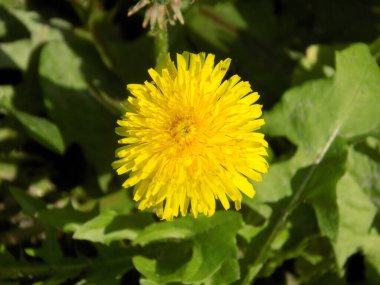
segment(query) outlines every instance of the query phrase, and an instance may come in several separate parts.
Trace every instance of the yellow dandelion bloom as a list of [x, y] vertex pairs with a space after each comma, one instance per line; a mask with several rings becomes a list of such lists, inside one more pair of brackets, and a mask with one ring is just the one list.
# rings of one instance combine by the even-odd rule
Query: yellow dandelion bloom
[[154, 209], [160, 218], [170, 220], [179, 215], [186, 215], [189, 208], [195, 217], [199, 214], [210, 216], [214, 214], [216, 206], [215, 200], [219, 200], [226, 210], [230, 207], [229, 199], [234, 201], [236, 210], [241, 208], [242, 193], [251, 198], [255, 195], [255, 190], [249, 180], [261, 181], [261, 173], [267, 173], [268, 165], [265, 159], [267, 143], [263, 134], [256, 132], [265, 122], [260, 118], [262, 105], [255, 104], [259, 97], [258, 92], [253, 92], [249, 83], [241, 80], [236, 74], [227, 80], [223, 80], [232, 60], [226, 59], [214, 65], [214, 55], [184, 53], [177, 55], [177, 65], [167, 57], [166, 66], [160, 73], [153, 69], [148, 70], [152, 82], [147, 81], [142, 84], [129, 84], [127, 88], [131, 94], [125, 107], [126, 113], [117, 123], [120, 127], [116, 128], [116, 133], [123, 137], [118, 143], [125, 145], [116, 150], [117, 161], [112, 164], [119, 174], [129, 173], [129, 177], [123, 184], [124, 188], [134, 187], [134, 200], [139, 202], [138, 209]]

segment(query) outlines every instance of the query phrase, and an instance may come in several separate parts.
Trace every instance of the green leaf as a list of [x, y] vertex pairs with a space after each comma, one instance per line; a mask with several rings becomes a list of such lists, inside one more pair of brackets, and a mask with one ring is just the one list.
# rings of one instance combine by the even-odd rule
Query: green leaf
[[350, 151], [347, 164], [347, 169], [352, 175], [356, 182], [362, 189], [371, 199], [375, 206], [379, 209], [380, 207], [380, 141], [371, 137], [366, 139], [366, 140], [355, 145], [354, 150]]
[[[349, 139], [370, 134], [380, 127], [380, 115], [377, 108], [380, 88], [380, 71], [375, 61], [371, 56], [368, 47], [362, 44], [356, 44], [336, 54], [336, 75], [333, 81], [327, 80], [313, 81], [292, 89], [285, 94], [281, 103], [276, 106], [266, 117], [267, 125], [266, 129], [270, 135], [286, 136], [299, 147], [298, 151], [305, 155], [303, 159], [308, 161], [318, 158], [318, 154], [322, 151], [324, 146], [328, 146], [330, 142], [339, 135]], [[283, 118], [289, 116], [289, 121], [284, 122]], [[317, 125], [314, 118], [320, 118]], [[322, 109], [324, 115], [320, 116]]]
[[61, 28], [70, 26], [71, 25], [62, 20], [58, 19], [54, 21], [54, 18], [51, 22], [47, 22], [38, 12], [19, 9], [9, 9], [9, 14], [10, 12], [19, 22], [23, 24], [25, 28], [29, 31], [31, 40], [34, 48], [48, 41], [53, 40], [58, 40], [62, 38]]
[[23, 39], [12, 42], [6, 43], [0, 43], [0, 68], [7, 68], [20, 69], [24, 71], [26, 70], [28, 65], [28, 61], [32, 51], [33, 46], [31, 41], [28, 39]]
[[100, 102], [94, 94], [88, 91], [88, 86], [83, 76], [81, 58], [70, 48], [63, 42], [55, 41], [45, 45], [41, 52], [41, 60], [39, 72], [41, 77], [41, 84], [44, 95], [46, 106], [50, 116], [56, 122], [64, 136], [66, 145], [73, 142], [80, 143], [87, 159], [94, 165], [97, 171], [100, 176], [110, 173], [112, 169], [110, 165], [113, 159], [117, 141], [114, 129], [116, 118]]
[[378, 282], [380, 275], [380, 236], [378, 235], [369, 235], [363, 240], [362, 249], [362, 250], [365, 255], [365, 259], [367, 264], [366, 270], [366, 274], [368, 277], [368, 284], [374, 284]]
[[11, 8], [15, 8], [19, 9], [21, 8], [25, 8], [26, 1], [24, 0], [16, 0], [18, 1], [10, 0], [0, 0], [0, 4]]
[[45, 227], [46, 238], [43, 242], [41, 248], [37, 249], [36, 252], [36, 256], [43, 258], [47, 263], [52, 264], [58, 264], [61, 259], [62, 259], [63, 255], [62, 251], [61, 251], [59, 243], [57, 239], [57, 232], [53, 227], [44, 225], [46, 226]]
[[98, 251], [99, 256], [93, 261], [88, 271], [88, 276], [84, 284], [99, 284], [116, 285], [120, 284], [123, 274], [129, 271], [132, 267], [132, 256], [136, 253], [134, 249], [129, 247], [125, 248], [119, 245], [109, 246], [105, 246], [97, 244], [96, 246]]
[[[210, 277], [222, 267], [227, 260], [235, 260], [237, 256], [237, 251], [235, 237], [242, 224], [241, 218], [238, 213], [230, 212], [217, 212], [214, 216], [207, 218], [202, 216], [196, 219], [192, 217], [186, 217], [173, 221], [149, 225], [134, 241], [134, 243], [149, 248], [154, 246], [158, 247], [158, 242], [162, 243], [166, 241], [171, 241], [170, 246], [166, 251], [162, 249], [159, 251], [163, 253], [159, 255], [137, 256], [132, 260], [136, 267], [142, 274], [150, 279], [159, 283], [172, 282], [178, 281], [190, 283], [200, 282]], [[232, 279], [235, 275], [231, 271], [231, 275], [227, 276]], [[165, 242], [162, 246], [166, 247]]]
[[[29, 36], [29, 33], [25, 26], [13, 15], [13, 11], [17, 10], [16, 9], [12, 9], [12, 7], [6, 7], [5, 5], [1, 5], [1, 2], [0, 5], [0, 35], [2, 42], [8, 41], [9, 42], [18, 40]], [[4, 1], [6, 0], [1, 0]], [[9, 2], [11, 1], [6, 1]]]
[[102, 197], [98, 200], [100, 213], [101, 212], [106, 211], [118, 212], [116, 213], [123, 214], [129, 214], [135, 205], [135, 203], [129, 194], [127, 190], [123, 189], [120, 190]]
[[9, 190], [12, 195], [16, 200], [21, 207], [24, 213], [28, 215], [33, 216], [40, 211], [46, 208], [46, 206], [44, 202], [43, 201], [33, 197], [26, 193], [26, 191], [20, 189], [15, 187], [9, 187]]
[[235, 259], [228, 259], [222, 264], [220, 269], [211, 277], [206, 281], [205, 280], [205, 284], [214, 285], [226, 285], [231, 284], [236, 281], [239, 280], [240, 276], [240, 270], [238, 261]]
[[73, 232], [82, 226], [85, 222], [94, 217], [96, 211], [86, 212], [76, 211], [70, 204], [64, 208], [55, 209], [57, 208], [40, 210], [36, 216], [38, 220], [45, 224], [59, 229], [65, 232]]
[[85, 223], [76, 230], [73, 236], [76, 239], [81, 239], [108, 244], [109, 244], [113, 241], [117, 241], [125, 239], [133, 240], [137, 237], [144, 227], [152, 223], [153, 221], [152, 216], [146, 213], [142, 213], [131, 215], [120, 215], [114, 212], [107, 211], [99, 214], [99, 215]]
[[[295, 156], [287, 162], [277, 166], [280, 168], [272, 175], [270, 170], [264, 180], [273, 180], [269, 183], [281, 187], [288, 187], [289, 175], [294, 176], [300, 168], [304, 168], [298, 174], [298, 179], [293, 180], [292, 189], [284, 189], [280, 190], [282, 194], [292, 193], [291, 198], [275, 207], [280, 209], [269, 222], [268, 230], [264, 231], [260, 239], [264, 243], [258, 248], [252, 247], [253, 256], [247, 255], [248, 272], [242, 284], [249, 284], [259, 271], [261, 265], [267, 258], [269, 246], [286, 223], [287, 218], [291, 213], [304, 198], [309, 198], [315, 209], [321, 229], [332, 238], [337, 230], [338, 224], [330, 221], [328, 217], [338, 217], [338, 209], [334, 201], [335, 184], [344, 170], [344, 144], [364, 136], [377, 133], [380, 123], [380, 115], [377, 102], [380, 98], [380, 71], [366, 46], [362, 44], [356, 44], [336, 54], [336, 74], [333, 79], [328, 79], [309, 82], [299, 87], [292, 89], [285, 94], [282, 101], [265, 117], [267, 124], [266, 132], [274, 136], [286, 136], [292, 142], [298, 146]], [[256, 186], [259, 197], [261, 192], [265, 195], [265, 182]], [[322, 184], [326, 183], [330, 187], [318, 187], [318, 179]], [[337, 161], [324, 162], [330, 157], [337, 157]], [[329, 166], [328, 174], [323, 168]], [[258, 244], [256, 238], [251, 243]], [[334, 162], [338, 170], [334, 169]]]
[[53, 123], [46, 119], [31, 115], [30, 114], [13, 109], [9, 109], [12, 113], [23, 126], [30, 137], [34, 139], [49, 149], [60, 154], [64, 152], [65, 147], [64, 143], [63, 138], [57, 126]]
[[338, 237], [334, 245], [338, 266], [342, 269], [348, 257], [358, 251], [363, 242], [368, 234], [374, 218], [376, 211], [375, 207], [370, 200], [348, 172], [339, 182], [337, 188], [337, 199], [339, 207], [339, 216], [340, 216]]
[[[372, 283], [380, 277], [380, 267], [378, 266], [380, 258], [380, 251], [376, 249], [380, 247], [380, 240], [375, 229], [377, 228], [375, 215], [379, 216], [380, 194], [379, 174], [380, 172], [380, 155], [379, 140], [372, 138], [368, 138], [350, 149], [348, 158], [346, 180], [345, 185], [341, 186], [340, 193], [342, 206], [340, 207], [342, 220], [340, 227], [341, 238], [339, 238], [335, 246], [335, 250], [337, 255], [337, 260], [340, 266], [343, 266], [346, 258], [359, 250], [363, 253], [366, 263], [366, 272], [367, 282]], [[341, 182], [343, 184], [343, 178]]]
[[322, 234], [328, 237], [332, 240], [335, 240], [337, 235], [338, 230], [337, 225], [339, 221], [338, 206], [336, 200], [336, 186], [338, 181], [345, 171], [346, 153], [344, 147], [337, 153], [339, 154], [328, 157], [329, 153], [319, 164], [314, 164], [308, 167], [298, 170], [292, 181], [292, 187], [295, 191], [294, 194], [298, 199], [302, 199], [301, 197], [297, 197], [297, 195], [304, 195], [304, 199], [308, 202], [311, 203], [316, 213], [318, 223]]
[[0, 108], [4, 108], [7, 109], [11, 107], [12, 105], [12, 101], [14, 100], [15, 94], [15, 88], [12, 86], [9, 85], [5, 86], [0, 86]]
[[[160, 243], [146, 246], [143, 252], [132, 258], [134, 267], [144, 276], [153, 281], [159, 284], [164, 284], [179, 281], [185, 281], [186, 279], [182, 276], [186, 274], [187, 265], [191, 259], [192, 248], [190, 243], [185, 241], [180, 242], [174, 242]], [[146, 252], [143, 257], [142, 255], [145, 251]]]

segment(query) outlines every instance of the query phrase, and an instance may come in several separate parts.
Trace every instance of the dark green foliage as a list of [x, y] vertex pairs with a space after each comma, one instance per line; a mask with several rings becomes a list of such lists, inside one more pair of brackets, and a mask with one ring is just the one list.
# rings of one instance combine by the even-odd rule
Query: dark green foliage
[[128, 10], [137, 0], [89, 1], [0, 0], [0, 284], [146, 284], [203, 284], [210, 285], [243, 284], [377, 284], [380, 279], [380, 59], [380, 4], [375, 0], [310, 0], [211, 0], [183, 1], [185, 25], [169, 26], [169, 52], [212, 52], [220, 59], [232, 57], [231, 75], [237, 73], [260, 93], [265, 112], [266, 125], [263, 130], [271, 144], [270, 168], [262, 183], [255, 183], [257, 194], [253, 200], [246, 199], [240, 212], [217, 211], [213, 217], [195, 219], [190, 216], [170, 222], [158, 221], [151, 212], [138, 212], [130, 190], [121, 189], [121, 180], [111, 168], [117, 139], [114, 129], [122, 110], [119, 103], [127, 98], [126, 84], [148, 80], [147, 69], [155, 65], [154, 34], [142, 28], [143, 11], [127, 18]]

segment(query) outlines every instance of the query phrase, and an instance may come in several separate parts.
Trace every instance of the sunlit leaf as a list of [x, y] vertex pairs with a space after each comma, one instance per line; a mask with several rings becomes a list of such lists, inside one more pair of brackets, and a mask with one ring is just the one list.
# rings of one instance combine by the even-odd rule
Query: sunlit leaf
[[144, 227], [152, 223], [153, 219], [151, 215], [146, 213], [142, 213], [133, 215], [118, 215], [117, 213], [110, 211], [106, 211], [99, 214], [99, 215], [85, 223], [76, 230], [73, 237], [77, 239], [83, 239], [108, 244], [115, 241], [126, 239], [133, 240], [137, 237]]
[[[241, 219], [238, 213], [234, 213], [218, 212], [210, 218], [200, 217], [197, 219], [190, 217], [181, 218], [172, 222], [163, 222], [149, 226], [143, 231], [139, 235], [134, 241], [135, 244], [145, 246], [164, 241], [182, 242], [181, 251], [177, 253], [175, 247], [171, 251], [159, 256], [158, 259], [150, 256], [137, 256], [132, 260], [140, 272], [150, 279], [159, 282], [168, 282], [181, 281], [190, 283], [199, 282], [212, 276], [227, 260], [236, 258], [237, 252], [235, 236], [241, 225]], [[228, 278], [234, 279], [234, 275], [232, 271]], [[181, 256], [181, 262], [176, 261], [177, 257]], [[172, 242], [170, 247], [176, 246]]]
[[63, 138], [57, 126], [49, 120], [35, 116], [14, 109], [10, 109], [12, 113], [24, 127], [29, 135], [34, 139], [49, 149], [58, 153], [62, 154], [65, 148]]

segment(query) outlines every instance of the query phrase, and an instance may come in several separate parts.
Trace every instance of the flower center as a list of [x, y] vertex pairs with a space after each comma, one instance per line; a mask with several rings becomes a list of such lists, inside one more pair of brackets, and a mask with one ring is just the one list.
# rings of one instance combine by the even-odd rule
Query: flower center
[[182, 144], [189, 144], [194, 140], [196, 128], [194, 122], [189, 118], [181, 118], [183, 119], [176, 120], [172, 125], [170, 129], [170, 133], [171, 135], [177, 143]]

